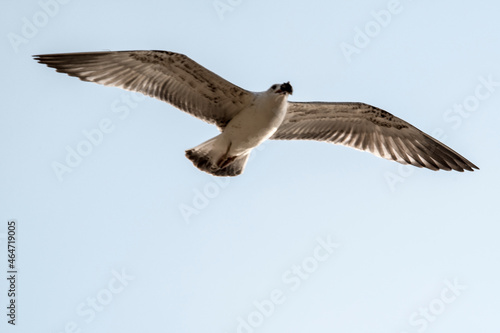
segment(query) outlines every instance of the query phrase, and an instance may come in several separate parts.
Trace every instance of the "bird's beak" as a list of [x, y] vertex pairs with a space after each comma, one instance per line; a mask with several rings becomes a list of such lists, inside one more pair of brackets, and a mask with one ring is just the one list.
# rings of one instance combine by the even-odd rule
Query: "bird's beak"
[[281, 93], [288, 94], [292, 95], [293, 93], [293, 89], [289, 82], [281, 84], [280, 88], [277, 92]]

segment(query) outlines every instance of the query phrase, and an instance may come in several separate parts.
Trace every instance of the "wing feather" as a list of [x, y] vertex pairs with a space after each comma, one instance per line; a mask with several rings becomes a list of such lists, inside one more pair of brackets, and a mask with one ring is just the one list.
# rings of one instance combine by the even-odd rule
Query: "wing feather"
[[252, 102], [254, 94], [235, 85], [203, 67], [183, 54], [164, 51], [118, 51], [116, 52], [97, 52], [36, 55], [35, 60], [68, 75], [77, 77], [82, 80], [142, 93], [169, 103], [182, 110], [207, 122], [212, 123], [223, 129], [232, 118], [247, 105]]
[[409, 164], [434, 170], [441, 170], [472, 171], [478, 167], [447, 146], [403, 120], [381, 109], [362, 103], [339, 103], [311, 102], [307, 103], [289, 102], [287, 114], [283, 122], [271, 139], [280, 140], [311, 140], [324, 141], [347, 146], [357, 149], [370, 152], [380, 157], [396, 161], [403, 164]]

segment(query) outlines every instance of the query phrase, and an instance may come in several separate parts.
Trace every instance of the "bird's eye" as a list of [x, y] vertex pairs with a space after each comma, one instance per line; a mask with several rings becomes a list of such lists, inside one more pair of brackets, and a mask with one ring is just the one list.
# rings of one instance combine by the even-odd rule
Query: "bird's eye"
[[272, 88], [273, 90], [277, 88], [277, 85], [275, 84], [271, 86], [271, 90]]

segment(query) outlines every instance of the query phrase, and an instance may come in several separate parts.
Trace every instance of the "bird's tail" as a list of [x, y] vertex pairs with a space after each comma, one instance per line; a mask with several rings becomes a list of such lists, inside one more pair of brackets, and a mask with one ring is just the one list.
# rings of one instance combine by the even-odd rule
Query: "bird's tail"
[[222, 151], [216, 147], [218, 136], [217, 136], [193, 148], [186, 150], [185, 153], [186, 157], [199, 169], [213, 175], [223, 177], [232, 176], [236, 176], [242, 173], [247, 162], [250, 152], [245, 153], [238, 156], [228, 156], [227, 153]]

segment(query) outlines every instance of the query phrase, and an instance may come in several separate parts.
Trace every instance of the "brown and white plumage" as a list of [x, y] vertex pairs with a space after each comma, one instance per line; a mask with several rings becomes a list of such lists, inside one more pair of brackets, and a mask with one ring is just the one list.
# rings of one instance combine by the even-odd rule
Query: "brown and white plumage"
[[270, 139], [283, 140], [309, 140], [324, 141], [351, 147], [357, 149], [370, 152], [380, 157], [396, 161], [403, 164], [409, 164], [434, 170], [453, 170], [460, 171], [478, 169], [475, 165], [447, 146], [403, 120], [383, 110], [363, 103], [289, 102], [286, 117], [277, 131]]
[[384, 158], [433, 170], [455, 170], [460, 171], [478, 169], [475, 165], [445, 145], [415, 127], [385, 111], [363, 103], [288, 102], [286, 97], [293, 92], [289, 83], [276, 84], [264, 92], [249, 92], [229, 82], [182, 54], [164, 51], [119, 51], [36, 55], [36, 60], [63, 73], [88, 81], [142, 93], [169, 103], [186, 112], [218, 127], [223, 133], [185, 152], [186, 156], [200, 169], [217, 176], [234, 176], [242, 173], [251, 150], [267, 139], [284, 140], [315, 140], [344, 145], [369, 152]]
[[34, 56], [35, 60], [53, 68], [58, 72], [77, 77], [82, 80], [125, 89], [131, 91], [139, 92], [166, 102], [205, 121], [216, 125], [222, 129], [241, 109], [252, 100], [254, 94], [231, 83], [203, 67], [183, 54], [164, 51], [119, 51], [115, 52], [101, 52], [73, 53], [38, 55]]

